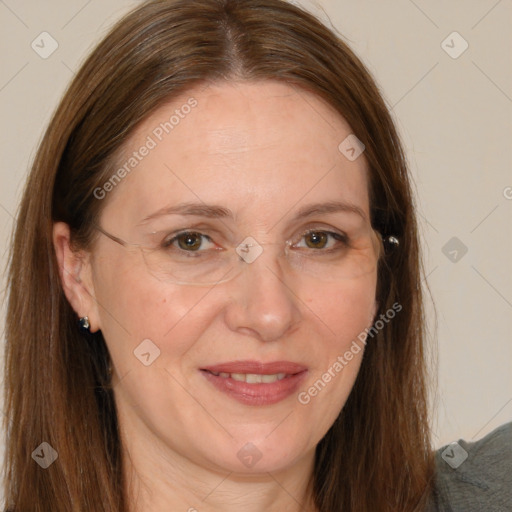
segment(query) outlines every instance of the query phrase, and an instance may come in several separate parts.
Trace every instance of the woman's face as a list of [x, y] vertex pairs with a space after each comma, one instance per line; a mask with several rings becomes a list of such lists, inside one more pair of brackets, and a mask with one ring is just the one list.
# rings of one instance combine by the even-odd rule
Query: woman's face
[[[371, 324], [375, 313], [376, 269], [367, 267], [365, 272], [352, 272], [370, 258], [363, 235], [370, 221], [365, 155], [355, 159], [346, 146], [338, 147], [352, 131], [345, 121], [319, 98], [295, 87], [270, 81], [254, 83], [222, 83], [196, 88], [159, 109], [137, 128], [116, 167], [118, 179], [94, 192], [106, 204], [100, 219], [101, 228], [122, 240], [153, 247], [152, 251], [124, 246], [100, 234], [90, 257], [93, 301], [88, 313], [93, 329], [101, 328], [112, 357], [114, 369], [113, 383], [121, 428], [128, 447], [144, 446], [147, 459], [190, 463], [217, 470], [249, 473], [283, 470], [313, 455], [315, 447], [333, 423], [347, 399], [359, 369], [363, 350], [355, 351], [353, 341]], [[177, 283], [168, 269], [197, 265], [212, 265], [203, 259], [185, 260], [187, 251], [200, 258], [215, 258], [233, 272], [231, 279], [215, 285], [204, 285], [210, 270], [200, 283]], [[327, 231], [344, 232], [355, 235], [354, 247], [347, 249]], [[188, 229], [208, 236], [183, 236], [166, 249], [160, 246], [176, 232]], [[337, 201], [352, 208], [323, 212], [318, 206]], [[223, 259], [228, 247], [240, 249], [229, 268]], [[288, 239], [294, 243], [288, 249], [289, 259], [278, 251]], [[238, 245], [249, 236], [260, 245]], [[318, 255], [333, 248], [337, 253]], [[317, 211], [304, 214], [314, 204]]]

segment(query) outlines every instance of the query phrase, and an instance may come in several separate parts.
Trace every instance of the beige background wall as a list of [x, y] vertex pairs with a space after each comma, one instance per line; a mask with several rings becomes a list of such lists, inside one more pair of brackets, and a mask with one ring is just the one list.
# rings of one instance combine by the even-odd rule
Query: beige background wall
[[[375, 75], [398, 123], [407, 151], [416, 185], [426, 258], [426, 273], [438, 314], [439, 372], [439, 399], [434, 427], [437, 446], [460, 437], [476, 440], [500, 424], [512, 420], [512, 93], [512, 2], [505, 0], [395, 0], [325, 0], [311, 9], [341, 32]], [[64, 89], [93, 43], [103, 36], [110, 25], [138, 1], [54, 0], [43, 2], [32, 0], [0, 0], [0, 27], [2, 54], [0, 77], [1, 134], [0, 249], [4, 264], [9, 236], [27, 169], [45, 126]], [[56, 43], [58, 47], [50, 56], [46, 55]], [[0, 291], [6, 285], [2, 276]], [[0, 327], [4, 325], [3, 309]]]

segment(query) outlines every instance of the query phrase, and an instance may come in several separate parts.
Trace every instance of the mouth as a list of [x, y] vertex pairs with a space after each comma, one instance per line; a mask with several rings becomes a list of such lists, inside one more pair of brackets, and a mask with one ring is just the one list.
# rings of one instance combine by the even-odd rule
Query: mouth
[[307, 367], [295, 363], [283, 361], [268, 363], [262, 363], [255, 361], [236, 361], [202, 368], [200, 370], [209, 383], [213, 385], [217, 390], [246, 405], [270, 405], [281, 401], [288, 397], [296, 391], [308, 372]]

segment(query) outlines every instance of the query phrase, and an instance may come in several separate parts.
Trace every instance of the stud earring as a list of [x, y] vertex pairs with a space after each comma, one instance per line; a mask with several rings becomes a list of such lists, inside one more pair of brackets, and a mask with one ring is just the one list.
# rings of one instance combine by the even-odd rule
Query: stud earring
[[87, 316], [86, 316], [79, 318], [79, 326], [82, 331], [86, 331], [89, 332], [90, 325], [89, 320]]
[[400, 242], [398, 238], [392, 235], [391, 235], [384, 237], [382, 240], [385, 247], [386, 252], [389, 253], [393, 252], [400, 244]]
[[394, 236], [391, 235], [384, 238], [383, 241], [389, 244], [394, 246], [398, 246], [400, 243], [398, 239]]

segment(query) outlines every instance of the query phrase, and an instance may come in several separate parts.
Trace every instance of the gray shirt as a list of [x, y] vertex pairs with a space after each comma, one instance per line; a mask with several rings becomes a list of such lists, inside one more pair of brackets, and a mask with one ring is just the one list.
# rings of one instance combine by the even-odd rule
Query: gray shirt
[[469, 443], [462, 440], [450, 444], [439, 449], [436, 454], [436, 483], [431, 502], [426, 512], [512, 512], [512, 422], [503, 425], [478, 441]]

